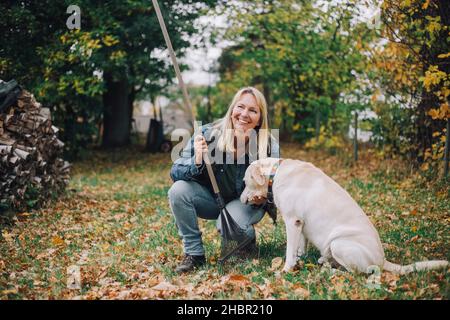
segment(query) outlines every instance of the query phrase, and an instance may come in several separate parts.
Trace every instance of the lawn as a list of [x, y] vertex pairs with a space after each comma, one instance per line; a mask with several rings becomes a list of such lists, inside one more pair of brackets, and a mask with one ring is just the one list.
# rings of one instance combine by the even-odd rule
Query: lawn
[[[182, 257], [182, 245], [168, 206], [167, 191], [171, 184], [169, 173], [171, 163], [169, 154], [150, 155], [131, 148], [127, 151], [111, 152], [94, 151], [84, 160], [74, 164], [71, 182], [64, 196], [46, 208], [18, 214], [12, 223], [2, 224], [0, 243], [0, 299], [450, 299], [449, 270], [421, 272], [400, 276], [385, 272], [371, 276], [350, 273], [318, 265], [319, 252], [310, 246], [307, 256], [301, 258], [295, 271], [287, 274], [280, 273], [284, 259], [286, 238], [281, 215], [276, 226], [267, 215], [257, 226], [259, 253], [258, 259], [231, 261], [223, 266], [216, 264], [220, 251], [220, 237], [215, 228], [214, 221], [200, 221], [209, 264], [195, 272], [181, 276], [173, 272]], [[428, 180], [398, 159], [384, 160], [373, 150], [365, 149], [360, 152], [360, 162], [353, 166], [347, 154], [334, 155], [313, 151], [306, 152], [294, 144], [281, 145], [283, 157], [310, 161], [327, 173], [348, 191], [361, 206], [379, 231], [388, 260], [404, 264], [426, 259], [450, 259], [450, 200], [448, 184], [439, 179]], [[75, 267], [80, 269], [81, 287], [68, 286], [68, 271]]]

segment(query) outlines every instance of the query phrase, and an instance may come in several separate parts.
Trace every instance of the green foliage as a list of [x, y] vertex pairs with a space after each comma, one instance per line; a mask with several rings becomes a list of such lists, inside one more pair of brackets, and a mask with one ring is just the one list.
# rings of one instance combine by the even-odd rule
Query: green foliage
[[[218, 86], [221, 101], [230, 101], [230, 97], [238, 88], [248, 85], [254, 85], [261, 88], [269, 101], [271, 115], [275, 120], [273, 125], [281, 128], [284, 134], [303, 142], [312, 137], [316, 123], [316, 114], [319, 113], [320, 123], [334, 134], [342, 134], [336, 124], [342, 120], [347, 121], [349, 112], [355, 108], [362, 108], [354, 100], [351, 104], [344, 99], [345, 95], [358, 89], [357, 75], [361, 76], [365, 72], [367, 59], [362, 50], [354, 50], [358, 45], [370, 32], [364, 26], [350, 22], [352, 18], [359, 12], [352, 0], [338, 5], [329, 4], [328, 8], [323, 8], [317, 3], [306, 1], [260, 1], [228, 4], [223, 10], [229, 15], [233, 26], [225, 34], [226, 40], [232, 40], [235, 44], [224, 52], [221, 58], [221, 80]], [[224, 109], [225, 105], [219, 105], [218, 109]]]
[[[104, 2], [85, 0], [76, 2], [81, 10], [81, 30], [69, 30], [66, 26], [66, 9], [72, 2], [67, 0], [56, 3], [52, 1], [3, 1], [0, 7], [0, 28], [2, 32], [2, 46], [0, 50], [0, 78], [7, 80], [14, 78], [22, 85], [37, 96], [37, 99], [52, 110], [55, 124], [62, 129], [62, 137], [69, 155], [75, 156], [88, 145], [97, 142], [103, 112], [102, 95], [107, 89], [102, 74], [108, 73], [115, 78], [125, 79], [131, 90], [122, 94], [129, 95], [132, 104], [134, 99], [156, 94], [169, 84], [174, 76], [171, 65], [165, 62], [166, 56], [154, 54], [166, 48], [155, 12], [150, 2], [142, 0], [128, 1], [115, 0]], [[183, 55], [184, 49], [190, 45], [187, 38], [198, 31], [193, 22], [201, 13], [216, 1], [169, 0], [171, 1], [159, 1], [173, 45], [179, 56]]]

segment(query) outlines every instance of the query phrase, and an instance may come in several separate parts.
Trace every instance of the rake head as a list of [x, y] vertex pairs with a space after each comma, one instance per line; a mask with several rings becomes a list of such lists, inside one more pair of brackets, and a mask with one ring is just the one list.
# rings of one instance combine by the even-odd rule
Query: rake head
[[221, 234], [222, 238], [221, 249], [221, 255], [218, 261], [222, 264], [232, 255], [239, 250], [243, 248], [251, 242], [255, 238], [254, 234], [250, 234], [240, 227], [234, 220], [226, 208], [222, 208], [220, 216], [221, 222]]

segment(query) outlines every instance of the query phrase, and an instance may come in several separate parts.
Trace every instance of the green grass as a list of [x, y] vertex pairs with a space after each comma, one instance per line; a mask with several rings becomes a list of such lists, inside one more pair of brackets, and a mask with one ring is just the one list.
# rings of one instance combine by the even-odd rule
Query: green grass
[[[280, 215], [276, 226], [266, 215], [257, 226], [259, 254], [256, 259], [231, 261], [223, 266], [216, 264], [220, 251], [220, 238], [215, 228], [215, 221], [200, 220], [208, 264], [195, 272], [180, 276], [173, 271], [182, 256], [182, 244], [167, 201], [167, 192], [171, 184], [169, 173], [171, 163], [168, 155], [151, 155], [133, 151], [120, 153], [93, 152], [88, 161], [75, 163], [71, 182], [65, 195], [46, 208], [18, 215], [14, 225], [2, 226], [0, 242], [0, 299], [7, 299], [148, 299], [269, 299], [449, 299], [449, 271], [445, 270], [415, 273], [403, 276], [396, 276], [386, 272], [381, 273], [378, 285], [373, 288], [369, 286], [370, 276], [322, 267], [316, 263], [321, 254], [311, 246], [306, 255], [300, 258], [295, 271], [285, 274], [280, 273], [284, 260], [286, 240], [283, 221]], [[449, 244], [450, 202], [447, 182], [426, 180], [419, 174], [409, 175], [401, 162], [386, 162], [376, 158], [369, 149], [360, 153], [361, 161], [356, 165], [351, 165], [347, 160], [314, 152], [303, 152], [295, 144], [283, 149], [283, 156], [310, 161], [322, 169], [347, 190], [361, 206], [379, 231], [388, 259], [393, 262], [406, 264], [425, 259], [450, 259]], [[82, 287], [78, 290], [67, 289], [67, 267], [78, 264], [81, 269]]]

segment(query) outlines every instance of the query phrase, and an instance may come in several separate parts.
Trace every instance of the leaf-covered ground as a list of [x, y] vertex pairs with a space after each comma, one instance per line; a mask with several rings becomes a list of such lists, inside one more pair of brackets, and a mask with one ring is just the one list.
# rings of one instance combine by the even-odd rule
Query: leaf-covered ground
[[[319, 253], [310, 247], [307, 256], [300, 259], [295, 272], [280, 275], [286, 240], [282, 218], [275, 226], [267, 216], [257, 225], [259, 252], [258, 259], [233, 261], [221, 267], [216, 262], [219, 255], [220, 237], [214, 227], [214, 222], [201, 220], [208, 265], [195, 272], [179, 276], [173, 270], [182, 257], [182, 246], [167, 202], [167, 191], [171, 184], [169, 173], [171, 164], [169, 154], [150, 155], [134, 150], [116, 152], [93, 152], [87, 160], [74, 164], [72, 179], [66, 195], [45, 209], [20, 213], [14, 223], [1, 226], [0, 251], [0, 299], [441, 299], [450, 299], [449, 270], [422, 272], [399, 276], [384, 271], [378, 278], [335, 270], [317, 265]], [[347, 156], [331, 156], [324, 153], [302, 151], [298, 145], [282, 145], [283, 156], [310, 161], [322, 169], [346, 189], [362, 207], [379, 231], [388, 259], [394, 262], [405, 264], [424, 259], [450, 259], [450, 200], [448, 184], [439, 181], [427, 182], [419, 174], [407, 170], [406, 164], [397, 160], [383, 161], [371, 150], [361, 151], [359, 165], [353, 166]], [[67, 285], [72, 268], [79, 268], [81, 275], [81, 289]]]

